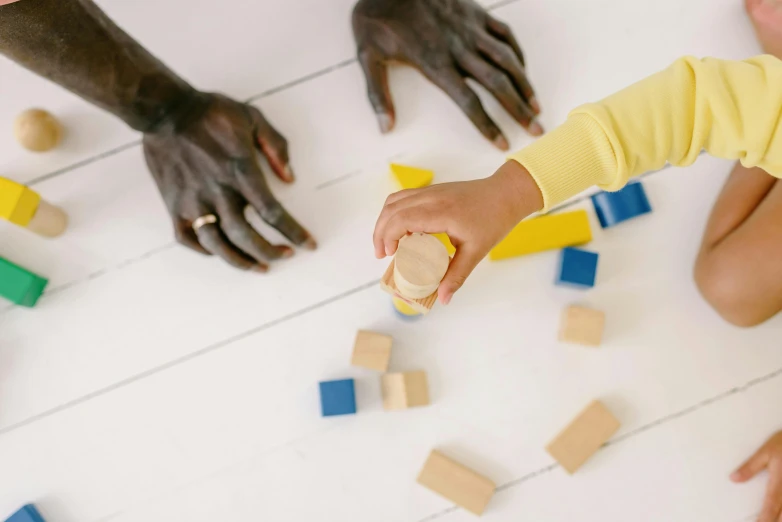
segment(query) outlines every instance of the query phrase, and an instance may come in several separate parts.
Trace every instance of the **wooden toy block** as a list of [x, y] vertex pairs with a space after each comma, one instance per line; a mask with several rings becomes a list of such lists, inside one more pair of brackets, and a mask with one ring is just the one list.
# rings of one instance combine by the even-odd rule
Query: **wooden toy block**
[[28, 504], [12, 515], [6, 522], [45, 522], [45, 521], [33, 504]]
[[28, 150], [36, 152], [45, 152], [50, 150], [57, 146], [61, 140], [62, 134], [62, 128], [58, 120], [48, 112], [41, 109], [29, 109], [20, 114], [16, 119], [14, 123], [14, 133], [17, 140], [22, 146]]
[[418, 312], [404, 301], [397, 297], [392, 297], [392, 303], [395, 313], [402, 319], [407, 321], [414, 320], [420, 318], [423, 314]]
[[327, 381], [319, 383], [320, 396], [321, 402], [322, 416], [331, 416], [351, 414], [355, 414], [357, 410], [355, 396], [354, 379], [339, 380]]
[[417, 313], [422, 314], [426, 314], [430, 311], [437, 299], [437, 291], [433, 292], [432, 294], [422, 299], [409, 299], [403, 296], [398, 290], [394, 281], [394, 262], [393, 259], [381, 280], [380, 285], [381, 289], [390, 294], [396, 299], [400, 300]]
[[412, 167], [391, 163], [390, 170], [398, 182], [402, 189], [408, 189], [421, 188], [430, 185], [433, 179], [434, 175], [433, 171]]
[[393, 340], [391, 336], [369, 331], [360, 330], [357, 334], [351, 363], [355, 366], [359, 366], [378, 371], [383, 372], [387, 371], [390, 359]]
[[446, 247], [436, 238], [430, 234], [414, 233], [400, 239], [394, 259], [394, 282], [399, 292], [408, 299], [419, 299], [427, 297], [437, 290], [448, 268], [450, 260]]
[[591, 197], [598, 219], [602, 228], [607, 228], [636, 217], [651, 212], [651, 207], [642, 184], [638, 181], [627, 185], [617, 192], [601, 192]]
[[0, 258], [0, 295], [16, 304], [27, 307], [34, 306], [46, 287], [48, 280], [29, 271], [7, 260]]
[[430, 454], [422, 470], [417, 478], [417, 482], [476, 515], [482, 514], [495, 492], [496, 486], [493, 481], [456, 462], [434, 449]]
[[436, 233], [431, 235], [435, 237], [443, 243], [446, 247], [449, 256], [453, 256], [455, 254], [456, 250], [449, 237], [446, 233]]
[[586, 211], [579, 210], [560, 214], [548, 215], [522, 221], [498, 244], [489, 252], [489, 260], [499, 260], [543, 251], [588, 243], [592, 238], [591, 229]]
[[571, 422], [546, 448], [549, 454], [570, 474], [574, 473], [620, 428], [620, 423], [600, 401], [594, 401]]
[[25, 227], [38, 234], [47, 237], [55, 237], [61, 235], [67, 227], [67, 216], [60, 208], [56, 207], [41, 199], [36, 192], [25, 186], [8, 179], [0, 178], [0, 217], [20, 226]]
[[599, 346], [601, 342], [605, 323], [605, 314], [601, 311], [574, 305], [570, 305], [563, 312], [559, 340], [565, 342], [580, 344], [590, 346]]
[[426, 371], [413, 371], [411, 372], [384, 374], [381, 378], [381, 384], [383, 399], [384, 410], [396, 410], [428, 405], [430, 403]]
[[567, 247], [561, 252], [557, 274], [556, 284], [572, 286], [579, 288], [589, 288], [594, 287], [599, 256], [597, 253], [571, 247]]

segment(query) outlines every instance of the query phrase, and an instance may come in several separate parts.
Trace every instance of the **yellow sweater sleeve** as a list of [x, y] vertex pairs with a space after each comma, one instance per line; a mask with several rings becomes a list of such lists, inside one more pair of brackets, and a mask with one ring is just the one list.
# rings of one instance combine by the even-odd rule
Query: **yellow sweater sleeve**
[[744, 61], [728, 61], [709, 58], [701, 60], [690, 57], [681, 58], [668, 68], [599, 102], [582, 106], [572, 112], [565, 123], [530, 146], [510, 156], [528, 170], [542, 191], [545, 210], [593, 185], [613, 192], [624, 186], [630, 177], [661, 168], [667, 163], [678, 166], [691, 165], [703, 149], [713, 156], [739, 160], [747, 167], [759, 166], [776, 177], [782, 176], [782, 62], [773, 56], [760, 56]]

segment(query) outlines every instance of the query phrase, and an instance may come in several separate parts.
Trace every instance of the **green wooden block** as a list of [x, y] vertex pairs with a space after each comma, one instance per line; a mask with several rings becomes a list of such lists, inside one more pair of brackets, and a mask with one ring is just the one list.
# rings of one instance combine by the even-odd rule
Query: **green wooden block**
[[23, 268], [0, 257], [0, 295], [19, 305], [29, 307], [33, 307], [43, 292], [48, 282], [48, 280], [30, 272]]

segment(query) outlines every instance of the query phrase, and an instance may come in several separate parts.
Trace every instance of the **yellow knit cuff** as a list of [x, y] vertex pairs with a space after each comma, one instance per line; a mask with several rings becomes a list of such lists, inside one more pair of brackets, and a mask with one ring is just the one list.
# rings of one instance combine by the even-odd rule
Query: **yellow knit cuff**
[[531, 145], [507, 157], [524, 166], [536, 182], [542, 193], [545, 211], [594, 185], [606, 185], [616, 177], [618, 169], [616, 158], [605, 131], [594, 118], [586, 114], [572, 114], [564, 124], [547, 134]]

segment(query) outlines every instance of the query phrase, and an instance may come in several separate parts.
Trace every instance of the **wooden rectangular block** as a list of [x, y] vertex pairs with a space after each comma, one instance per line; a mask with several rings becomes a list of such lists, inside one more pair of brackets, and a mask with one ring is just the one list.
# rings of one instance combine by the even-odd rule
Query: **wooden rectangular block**
[[419, 299], [407, 299], [399, 293], [394, 281], [394, 262], [393, 259], [382, 278], [380, 284], [381, 289], [404, 302], [419, 314], [426, 314], [430, 311], [437, 299], [437, 291], [425, 298]]
[[16, 304], [23, 306], [30, 307], [34, 306], [48, 284], [48, 280], [33, 273], [7, 260], [0, 258], [0, 295]]
[[434, 449], [430, 454], [424, 466], [417, 479], [418, 483], [439, 494], [463, 508], [477, 515], [482, 514], [493, 495], [496, 487], [494, 482], [470, 469], [450, 459]]
[[390, 359], [393, 340], [391, 336], [369, 331], [361, 330], [357, 332], [351, 363], [350, 364], [382, 372], [387, 371]]
[[422, 371], [411, 371], [413, 372], [395, 373], [386, 374], [381, 377], [381, 384], [384, 409], [389, 410], [396, 410], [428, 405], [430, 402], [429, 397], [428, 384], [426, 372]]
[[568, 473], [572, 474], [582, 466], [620, 427], [620, 423], [600, 401], [594, 401], [577, 416], [546, 448], [548, 452]]
[[561, 321], [561, 325], [559, 336], [560, 341], [592, 346], [599, 346], [601, 342], [605, 323], [605, 314], [601, 311], [574, 305], [571, 305], [564, 309]]
[[17, 225], [26, 227], [30, 222], [35, 214], [40, 202], [40, 197], [37, 193], [25, 186], [11, 180], [4, 178], [0, 178], [0, 218], [5, 219]]
[[498, 244], [489, 252], [489, 259], [498, 260], [548, 250], [583, 244], [591, 241], [592, 237], [588, 216], [585, 210], [576, 211], [544, 216], [522, 221]]

